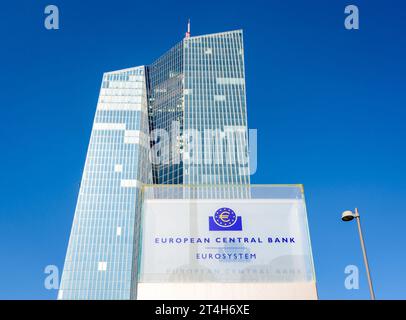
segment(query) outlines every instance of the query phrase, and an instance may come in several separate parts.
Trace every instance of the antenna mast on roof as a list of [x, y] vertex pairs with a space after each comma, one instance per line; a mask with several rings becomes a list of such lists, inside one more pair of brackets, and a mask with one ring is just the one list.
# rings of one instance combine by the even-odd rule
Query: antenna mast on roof
[[188, 19], [187, 30], [186, 35], [185, 33], [185, 38], [189, 38], [190, 36], [190, 19]]

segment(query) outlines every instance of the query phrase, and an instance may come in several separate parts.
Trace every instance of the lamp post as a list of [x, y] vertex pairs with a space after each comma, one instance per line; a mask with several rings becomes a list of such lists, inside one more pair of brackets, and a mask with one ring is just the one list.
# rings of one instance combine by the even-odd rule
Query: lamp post
[[356, 207], [354, 214], [353, 212], [348, 210], [343, 212], [342, 215], [342, 220], [345, 222], [351, 221], [355, 218], [357, 222], [359, 235], [362, 249], [363, 253], [363, 256], [366, 269], [369, 286], [370, 293], [371, 297], [371, 300], [375, 300], [375, 296], [372, 283], [367, 255], [364, 241], [361, 226], [360, 220], [360, 216]]

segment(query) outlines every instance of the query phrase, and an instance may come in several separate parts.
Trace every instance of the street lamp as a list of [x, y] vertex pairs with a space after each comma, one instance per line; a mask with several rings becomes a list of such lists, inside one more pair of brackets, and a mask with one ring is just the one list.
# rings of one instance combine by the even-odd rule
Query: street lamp
[[347, 210], [342, 213], [342, 220], [345, 222], [351, 221], [355, 218], [357, 221], [358, 228], [361, 245], [362, 248], [364, 261], [366, 269], [369, 286], [370, 293], [372, 301], [373, 300], [375, 300], [375, 296], [372, 283], [367, 256], [361, 227], [360, 220], [360, 216], [356, 207], [355, 210], [355, 214], [351, 211]]

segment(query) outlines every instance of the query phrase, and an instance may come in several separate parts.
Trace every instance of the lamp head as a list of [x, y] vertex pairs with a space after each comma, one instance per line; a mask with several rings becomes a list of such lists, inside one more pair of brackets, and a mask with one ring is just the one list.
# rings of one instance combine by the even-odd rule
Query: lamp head
[[342, 213], [342, 220], [346, 222], [349, 221], [353, 220], [355, 217], [354, 213], [352, 211], [348, 210]]

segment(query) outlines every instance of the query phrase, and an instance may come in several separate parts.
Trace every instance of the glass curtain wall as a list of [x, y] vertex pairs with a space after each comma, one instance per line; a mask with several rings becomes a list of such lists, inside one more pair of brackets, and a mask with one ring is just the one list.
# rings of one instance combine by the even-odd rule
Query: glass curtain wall
[[130, 299], [134, 294], [137, 261], [139, 219], [141, 200], [141, 187], [143, 183], [152, 183], [151, 167], [148, 160], [149, 136], [145, 74], [145, 67], [137, 67], [104, 74], [83, 174], [60, 287], [58, 299]]

